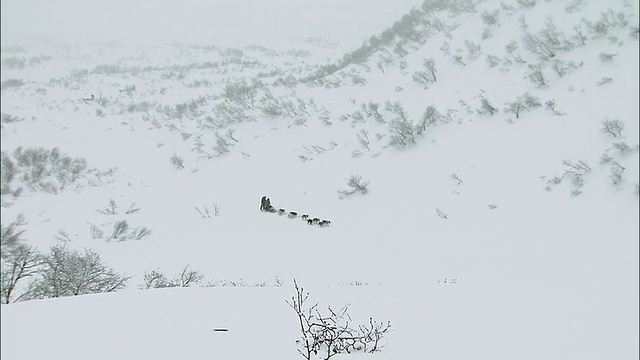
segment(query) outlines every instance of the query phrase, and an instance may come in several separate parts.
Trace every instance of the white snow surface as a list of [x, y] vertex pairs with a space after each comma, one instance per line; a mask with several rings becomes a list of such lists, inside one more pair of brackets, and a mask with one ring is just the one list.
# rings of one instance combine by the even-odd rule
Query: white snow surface
[[[98, 185], [66, 189], [54, 194], [26, 188], [20, 196], [2, 195], [2, 224], [8, 224], [24, 213], [26, 241], [46, 253], [61, 230], [68, 234], [67, 247], [97, 251], [105, 264], [130, 277], [127, 288], [117, 292], [1, 304], [1, 359], [301, 359], [295, 340], [299, 337], [297, 318], [287, 302], [294, 294], [294, 278], [323, 309], [347, 306], [354, 323], [390, 320], [393, 330], [383, 338], [384, 348], [373, 354], [340, 354], [335, 359], [637, 359], [639, 355], [639, 249], [638, 164], [639, 74], [638, 39], [629, 35], [639, 22], [638, 4], [630, 1], [538, 1], [532, 8], [520, 7], [518, 1], [479, 1], [474, 12], [438, 17], [456, 26], [446, 33], [436, 33], [424, 44], [408, 45], [406, 55], [392, 54], [394, 62], [381, 71], [377, 66], [378, 52], [363, 64], [348, 66], [329, 78], [344, 79], [338, 86], [274, 85], [275, 76], [262, 79], [273, 95], [314, 101], [302, 125], [293, 118], [260, 116], [219, 129], [202, 126], [205, 116], [220, 117], [215, 108], [227, 82], [279, 68], [298, 77], [302, 68], [328, 64], [390, 26], [418, 2], [351, 1], [343, 8], [338, 1], [329, 2], [335, 9], [297, 5], [271, 11], [283, 19], [295, 19], [295, 31], [237, 32], [211, 40], [181, 32], [180, 39], [153, 43], [143, 35], [132, 43], [97, 42], [64, 37], [92, 18], [78, 9], [83, 21], [60, 30], [59, 41], [35, 41], [42, 34], [4, 22], [8, 10], [23, 18], [18, 2], [3, 2], [2, 80], [21, 79], [24, 85], [1, 89], [2, 112], [24, 120], [2, 123], [2, 152], [11, 153], [18, 147], [59, 148], [62, 153], [87, 160], [89, 167], [117, 170]], [[611, 29], [605, 37], [590, 36], [585, 44], [554, 58], [580, 65], [562, 77], [522, 45], [522, 16], [532, 32], [542, 28], [548, 15], [567, 35], [583, 18], [594, 22], [608, 9], [627, 15], [630, 25]], [[429, 104], [450, 117], [428, 128], [415, 145], [400, 150], [389, 145], [389, 125], [343, 117], [371, 102], [399, 101], [416, 123]], [[202, 286], [140, 290], [145, 272], [157, 270], [171, 277], [187, 265], [205, 276]], [[90, 236], [90, 223], [109, 233], [116, 219], [151, 229], [151, 234], [139, 240], [111, 241]], [[235, 64], [179, 72], [179, 66], [228, 59], [218, 50], [233, 47], [232, 37], [243, 37], [242, 58], [263, 64], [254, 68]], [[257, 209], [264, 194], [279, 208], [331, 220], [331, 226], [322, 228]], [[547, 182], [567, 170], [563, 160], [584, 161], [591, 167], [577, 196], [569, 179], [556, 186]], [[198, 135], [210, 151], [217, 133], [224, 136], [230, 128], [236, 141], [227, 154], [208, 157], [195, 150]], [[186, 103], [204, 96], [200, 114], [178, 119], [164, 116], [158, 109]], [[504, 105], [527, 92], [541, 99], [543, 106], [514, 116]], [[436, 60], [438, 79], [427, 90], [411, 79], [429, 57]], [[515, 39], [524, 62], [489, 66], [487, 55], [508, 58], [504, 47]], [[353, 174], [369, 182], [367, 195], [339, 196]], [[482, 12], [500, 9], [500, 22], [484, 40]], [[601, 164], [602, 154], [609, 154], [625, 169], [620, 183], [612, 185], [610, 164]], [[616, 139], [600, 131], [605, 118], [624, 122], [623, 136]], [[146, 21], [141, 1], [134, 1], [132, 13], [124, 15], [128, 27]], [[153, 13], [190, 15], [189, 9], [164, 0]], [[542, 64], [549, 84], [540, 88], [527, 77], [535, 64]], [[141, 209], [132, 215], [99, 213], [113, 199], [122, 211], [134, 203]], [[32, 58], [50, 56], [40, 63], [18, 68], [5, 66], [6, 58]], [[44, 25], [73, 15], [41, 10], [36, 14]], [[493, 115], [479, 114], [482, 95], [499, 110]], [[482, 45], [478, 59], [468, 57], [465, 39]], [[125, 72], [95, 73], [99, 64], [128, 68]], [[220, 214], [203, 219], [194, 207], [212, 209], [216, 204]], [[465, 65], [456, 64], [441, 48], [463, 55]], [[370, 149], [363, 148], [356, 135], [368, 130]], [[206, 25], [206, 16], [194, 10], [196, 30]], [[173, 168], [170, 159], [174, 154], [184, 158], [184, 169]], [[366, 84], [353, 84], [344, 73], [364, 76]], [[131, 104], [152, 103], [148, 111], [129, 111]], [[134, 66], [167, 67], [163, 70], [132, 72]], [[622, 141], [632, 149], [621, 155], [612, 146]], [[107, 101], [106, 105], [81, 100], [92, 94]], [[562, 115], [543, 109], [553, 99]], [[297, 58], [286, 50], [305, 50], [309, 55]], [[126, 94], [118, 91], [134, 83], [137, 91]], [[602, 61], [601, 53], [616, 54], [611, 61]], [[324, 20], [305, 20], [314, 11]], [[220, 1], [220, 9], [231, 9], [230, 2]], [[243, 44], [265, 45], [271, 52]], [[188, 87], [198, 80], [209, 84]], [[250, 13], [243, 21], [261, 17]]]

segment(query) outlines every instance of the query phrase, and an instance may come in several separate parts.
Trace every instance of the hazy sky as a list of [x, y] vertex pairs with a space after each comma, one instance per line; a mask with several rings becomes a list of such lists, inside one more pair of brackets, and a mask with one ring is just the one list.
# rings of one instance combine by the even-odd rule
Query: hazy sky
[[86, 40], [131, 41], [170, 41], [174, 40], [195, 41], [236, 38], [254, 39], [302, 36], [311, 31], [331, 35], [345, 34], [350, 35], [371, 34], [371, 30], [383, 26], [387, 26], [407, 12], [411, 7], [420, 4], [420, 0], [148, 0], [1, 0], [1, 33], [3, 45], [11, 45], [35, 38]]

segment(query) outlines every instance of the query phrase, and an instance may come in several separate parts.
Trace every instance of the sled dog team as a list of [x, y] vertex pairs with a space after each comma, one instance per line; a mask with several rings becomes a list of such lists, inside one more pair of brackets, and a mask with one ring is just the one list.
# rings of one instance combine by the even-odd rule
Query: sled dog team
[[[260, 210], [264, 212], [275, 213], [279, 215], [283, 215], [287, 212], [284, 208], [277, 209], [272, 206], [270, 199], [265, 196], [262, 196], [261, 201]], [[316, 217], [310, 218], [308, 214], [304, 214], [300, 217], [310, 225], [316, 225], [320, 227], [326, 227], [330, 225], [331, 221], [324, 219], [322, 220]], [[299, 213], [292, 211], [287, 213], [287, 217], [292, 219], [297, 217]]]

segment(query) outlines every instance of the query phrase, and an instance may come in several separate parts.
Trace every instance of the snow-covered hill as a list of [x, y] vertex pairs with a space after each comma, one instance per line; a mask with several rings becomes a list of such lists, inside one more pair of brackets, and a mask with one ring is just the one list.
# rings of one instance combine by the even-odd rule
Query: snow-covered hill
[[[398, 4], [356, 26], [346, 14], [367, 13], [357, 1], [346, 7], [326, 34], [317, 29], [296, 32], [291, 38], [245, 45], [201, 40], [150, 45], [73, 42], [23, 43], [2, 47], [2, 149], [3, 301], [6, 297], [12, 264], [6, 229], [22, 230], [23, 243], [50, 257], [54, 246], [98, 253], [101, 262], [128, 278], [125, 288], [117, 292], [44, 299], [29, 286], [43, 278], [38, 274], [20, 280], [2, 310], [2, 358], [134, 359], [301, 359], [299, 322], [289, 303], [295, 294], [294, 279], [310, 293], [309, 303], [336, 310], [346, 305], [354, 326], [373, 320], [392, 325], [375, 354], [340, 354], [345, 358], [414, 359], [635, 359], [639, 356], [638, 157], [639, 106], [638, 5], [627, 1], [459, 1]], [[141, 290], [154, 271], [172, 279], [188, 269], [200, 276], [191, 286]], [[268, 196], [275, 208], [298, 213], [294, 218], [259, 211], [261, 196]], [[301, 214], [332, 221], [328, 228], [306, 224]]]

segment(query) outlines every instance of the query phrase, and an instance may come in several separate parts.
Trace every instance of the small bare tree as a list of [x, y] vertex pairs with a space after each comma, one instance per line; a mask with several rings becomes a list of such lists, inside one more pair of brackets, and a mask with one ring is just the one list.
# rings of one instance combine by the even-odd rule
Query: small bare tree
[[[42, 263], [42, 257], [35, 247], [24, 244], [18, 244], [2, 251], [2, 261], [3, 263], [1, 275], [1, 297], [2, 303], [7, 304], [14, 301], [13, 297], [18, 283], [25, 279], [32, 277], [36, 275]], [[20, 297], [15, 298], [20, 300]]]
[[5, 304], [18, 300], [21, 297], [14, 298], [18, 284], [23, 280], [34, 276], [37, 272], [42, 262], [42, 258], [37, 249], [24, 243], [22, 235], [26, 230], [17, 228], [26, 225], [23, 215], [19, 215], [16, 220], [7, 226], [0, 225], [0, 234], [1, 240], [0, 253], [2, 261], [2, 266], [0, 274], [1, 278], [0, 301]]
[[0, 224], [0, 246], [4, 249], [11, 246], [14, 246], [21, 242], [25, 229], [18, 229], [26, 224], [24, 216], [20, 213], [15, 221], [6, 226]]
[[295, 312], [298, 318], [301, 333], [301, 337], [297, 342], [302, 344], [302, 349], [298, 349], [298, 351], [305, 359], [310, 360], [313, 355], [317, 354], [319, 345], [318, 344], [318, 340], [314, 333], [310, 332], [310, 329], [314, 319], [316, 309], [318, 305], [317, 303], [313, 305], [309, 306], [306, 303], [310, 295], [308, 291], [304, 291], [304, 288], [299, 287], [295, 279], [294, 280], [294, 285], [296, 293], [287, 303]]

